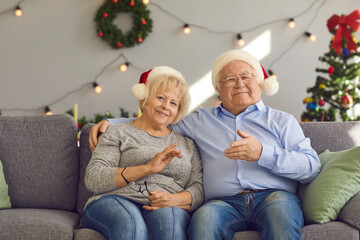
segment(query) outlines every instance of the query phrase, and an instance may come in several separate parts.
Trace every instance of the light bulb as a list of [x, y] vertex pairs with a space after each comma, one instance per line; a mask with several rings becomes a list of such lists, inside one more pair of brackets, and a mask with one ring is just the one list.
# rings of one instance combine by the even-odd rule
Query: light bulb
[[293, 27], [294, 29], [296, 25], [294, 19], [292, 18], [290, 18], [288, 24], [289, 28], [293, 29]]
[[22, 16], [23, 13], [21, 8], [18, 6], [16, 6], [15, 13], [16, 16], [18, 17]]
[[149, 2], [149, 0], [143, 0], [143, 2], [142, 0], [143, 4], [148, 4]]
[[127, 61], [126, 63], [124, 63], [120, 65], [120, 69], [122, 72], [126, 72], [128, 68], [129, 64]]
[[237, 42], [239, 46], [244, 46], [245, 44], [245, 43], [244, 39], [243, 39], [241, 34], [237, 34]]
[[305, 32], [305, 35], [313, 42], [315, 42], [317, 38], [316, 37], [315, 35], [310, 33], [311, 32]]
[[97, 93], [101, 93], [102, 91], [101, 85], [100, 87], [95, 81], [93, 84], [94, 91]]
[[53, 114], [48, 106], [45, 106], [44, 110], [46, 115], [52, 115]]
[[270, 77], [274, 78], [273, 79], [277, 80], [277, 76], [270, 70], [268, 70]]
[[184, 24], [184, 29], [183, 30], [185, 34], [189, 34], [191, 31], [191, 30], [188, 24]]

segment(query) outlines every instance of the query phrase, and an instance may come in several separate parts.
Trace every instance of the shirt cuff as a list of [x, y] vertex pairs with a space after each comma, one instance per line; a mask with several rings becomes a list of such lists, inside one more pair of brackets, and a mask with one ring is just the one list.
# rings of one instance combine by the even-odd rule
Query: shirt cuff
[[276, 156], [275, 147], [273, 146], [262, 143], [262, 147], [263, 146], [261, 155], [258, 161], [258, 165], [267, 168], [271, 168], [273, 165], [276, 159], [275, 154]]

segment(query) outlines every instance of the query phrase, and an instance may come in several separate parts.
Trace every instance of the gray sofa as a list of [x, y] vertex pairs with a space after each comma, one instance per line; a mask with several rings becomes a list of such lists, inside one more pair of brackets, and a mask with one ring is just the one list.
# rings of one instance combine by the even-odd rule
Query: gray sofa
[[[47, 116], [31, 116], [21, 117], [0, 116], [0, 159], [3, 163], [5, 178], [9, 187], [9, 194], [13, 208], [0, 210], [0, 239], [4, 240], [29, 239], [68, 239], [105, 240], [104, 236], [93, 230], [81, 228], [80, 215], [86, 201], [91, 194], [86, 190], [84, 183], [84, 172], [91, 155], [88, 145], [88, 134], [92, 124], [85, 125], [80, 135], [80, 146], [78, 146], [76, 125], [74, 119], [67, 114]], [[312, 145], [318, 153], [328, 149], [335, 151], [351, 148], [360, 145], [360, 122], [327, 122], [325, 123], [301, 123], [305, 135], [311, 139]], [[303, 238], [307, 240], [330, 239], [359, 239], [360, 219], [360, 195], [358, 192], [346, 205], [342, 210], [337, 221], [324, 224], [307, 225], [302, 228]], [[260, 239], [258, 232], [254, 231], [237, 232], [234, 239]]]

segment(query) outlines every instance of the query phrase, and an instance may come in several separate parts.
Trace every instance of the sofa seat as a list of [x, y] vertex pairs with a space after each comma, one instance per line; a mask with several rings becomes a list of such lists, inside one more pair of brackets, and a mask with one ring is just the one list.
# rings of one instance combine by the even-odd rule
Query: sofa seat
[[79, 215], [69, 211], [45, 209], [25, 209], [19, 208], [17, 209], [5, 209], [0, 211], [0, 239], [4, 240], [25, 239], [30, 239], [65, 240], [72, 240], [74, 229], [79, 225]]
[[81, 228], [79, 229], [75, 229], [74, 232], [74, 240], [107, 240], [107, 238], [105, 236], [98, 232], [94, 230], [85, 228]]
[[[313, 240], [324, 239], [329, 240], [352, 239], [359, 239], [359, 231], [349, 225], [339, 221], [336, 221], [323, 224], [313, 224], [304, 226], [301, 230], [303, 236], [302, 240]], [[237, 232], [232, 240], [261, 240], [260, 235], [258, 231], [244, 231], [242, 232]]]

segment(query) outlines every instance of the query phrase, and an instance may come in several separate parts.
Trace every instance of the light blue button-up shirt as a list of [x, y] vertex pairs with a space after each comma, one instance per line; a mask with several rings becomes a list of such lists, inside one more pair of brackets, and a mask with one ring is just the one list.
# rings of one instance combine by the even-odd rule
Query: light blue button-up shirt
[[[198, 146], [203, 164], [203, 179], [205, 200], [234, 195], [245, 189], [280, 189], [295, 193], [298, 181], [305, 183], [314, 179], [320, 171], [321, 164], [315, 151], [311, 147], [309, 139], [305, 137], [299, 123], [292, 115], [266, 107], [261, 100], [254, 105], [250, 106], [243, 112], [236, 116], [226, 110], [220, 105], [216, 108], [200, 109], [171, 127], [176, 131], [185, 136], [192, 138]], [[253, 136], [264, 145], [259, 161], [251, 162], [239, 159], [235, 160], [225, 157], [224, 150], [230, 147], [230, 143], [242, 138], [237, 133], [237, 128]], [[117, 119], [111, 119], [110, 123], [120, 122]]]

